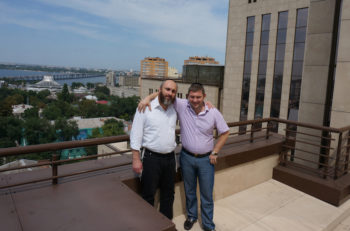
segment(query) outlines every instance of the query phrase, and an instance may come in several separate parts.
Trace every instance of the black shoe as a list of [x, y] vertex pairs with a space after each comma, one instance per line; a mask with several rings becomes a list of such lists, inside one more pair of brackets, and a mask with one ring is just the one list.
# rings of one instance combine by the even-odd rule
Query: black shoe
[[203, 227], [203, 230], [206, 231], [215, 231], [215, 229], [209, 229], [205, 227]]
[[185, 222], [184, 223], [184, 229], [186, 230], [190, 230], [195, 222], [197, 221], [191, 218], [187, 218]]

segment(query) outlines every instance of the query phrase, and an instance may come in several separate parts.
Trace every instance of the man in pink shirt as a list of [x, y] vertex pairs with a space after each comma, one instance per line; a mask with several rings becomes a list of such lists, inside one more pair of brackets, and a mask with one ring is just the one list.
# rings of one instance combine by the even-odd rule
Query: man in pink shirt
[[[185, 230], [190, 230], [198, 218], [196, 188], [197, 190], [197, 178], [198, 180], [200, 189], [201, 209], [202, 226], [204, 230], [215, 230], [215, 225], [213, 221], [213, 203], [214, 169], [214, 165], [217, 161], [217, 155], [226, 141], [229, 135], [229, 129], [221, 113], [215, 108], [210, 108], [204, 103], [205, 93], [204, 87], [199, 83], [194, 83], [189, 87], [188, 94], [188, 99], [175, 98], [174, 107], [177, 112], [180, 123], [182, 147], [180, 158], [181, 170], [185, 188], [186, 200], [186, 206], [187, 218], [184, 224]], [[140, 103], [144, 105], [149, 105], [150, 99], [154, 98], [156, 94], [147, 97]], [[213, 132], [216, 127], [219, 137], [217, 142], [214, 146], [214, 141]]]

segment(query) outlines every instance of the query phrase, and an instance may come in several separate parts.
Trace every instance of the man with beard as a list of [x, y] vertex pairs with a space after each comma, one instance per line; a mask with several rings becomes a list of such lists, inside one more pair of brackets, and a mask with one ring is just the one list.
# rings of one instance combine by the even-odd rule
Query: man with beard
[[[175, 137], [175, 132], [177, 116], [173, 104], [177, 90], [177, 86], [175, 82], [171, 80], [166, 80], [161, 84], [158, 97], [151, 102], [152, 111], [148, 109], [143, 113], [139, 113], [137, 109], [133, 122], [130, 137], [130, 143], [133, 155], [133, 171], [141, 175], [142, 196], [147, 202], [153, 206], [156, 189], [160, 187], [160, 212], [170, 219], [172, 219], [173, 215], [174, 190], [175, 172], [176, 167], [174, 150], [176, 146]], [[142, 153], [140, 159], [140, 152]]]

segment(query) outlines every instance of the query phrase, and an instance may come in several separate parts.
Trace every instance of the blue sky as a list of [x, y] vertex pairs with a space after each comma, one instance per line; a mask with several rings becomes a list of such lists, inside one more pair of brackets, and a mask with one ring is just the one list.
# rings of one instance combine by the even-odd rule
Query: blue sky
[[169, 62], [169, 66], [175, 66], [181, 73], [184, 60], [191, 56], [212, 56], [223, 65], [225, 60], [225, 53], [228, 9], [228, 0], [0, 0], [0, 62], [10, 62], [75, 67], [122, 69], [140, 70], [140, 61], [147, 56], [164, 58]]

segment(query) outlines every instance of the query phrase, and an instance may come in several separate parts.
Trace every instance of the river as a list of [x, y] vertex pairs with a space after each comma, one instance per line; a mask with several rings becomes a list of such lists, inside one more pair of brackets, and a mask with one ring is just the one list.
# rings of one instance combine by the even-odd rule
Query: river
[[[22, 76], [41, 75], [50, 75], [59, 74], [61, 73], [52, 72], [48, 72], [20, 70], [16, 70], [0, 69], [0, 79], [1, 77], [18, 76]], [[99, 76], [91, 78], [71, 79], [61, 80], [57, 80], [55, 81], [63, 85], [66, 83], [67, 85], [71, 86], [72, 82], [80, 82], [84, 84], [89, 83], [87, 82], [94, 83], [106, 83], [106, 80], [105, 75], [100, 75], [102, 76]]]

